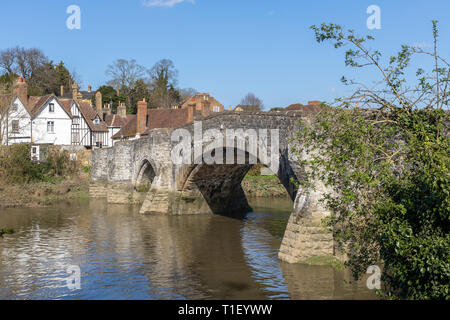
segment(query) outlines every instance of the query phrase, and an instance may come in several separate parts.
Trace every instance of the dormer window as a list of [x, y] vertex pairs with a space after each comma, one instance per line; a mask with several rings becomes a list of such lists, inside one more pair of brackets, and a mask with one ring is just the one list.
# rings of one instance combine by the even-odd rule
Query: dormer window
[[50, 103], [49, 106], [49, 111], [50, 113], [54, 113], [55, 111], [55, 107], [53, 103]]
[[99, 124], [99, 118], [97, 117], [93, 120], [94, 124]]

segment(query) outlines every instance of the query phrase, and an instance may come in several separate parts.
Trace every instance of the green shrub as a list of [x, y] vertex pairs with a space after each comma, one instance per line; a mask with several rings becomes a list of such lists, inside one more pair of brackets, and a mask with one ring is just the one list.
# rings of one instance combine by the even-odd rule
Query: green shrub
[[70, 161], [68, 152], [55, 149], [53, 149], [48, 152], [47, 159], [44, 163], [38, 163], [30, 161], [30, 144], [16, 144], [9, 146], [4, 146], [0, 147], [0, 175], [6, 183], [26, 183], [43, 181], [52, 182], [67, 175], [76, 173], [78, 165], [76, 161]]
[[[344, 84], [356, 86], [354, 94], [338, 100], [335, 107], [327, 109], [314, 118], [302, 121], [298, 136], [298, 152], [310, 154], [304, 162], [309, 183], [302, 182], [305, 188], [314, 188], [314, 182], [320, 180], [334, 190], [325, 193], [324, 200], [331, 213], [326, 222], [333, 230], [334, 239], [347, 255], [346, 265], [357, 279], [366, 272], [368, 266], [383, 263], [382, 273], [383, 289], [378, 292], [385, 297], [403, 299], [450, 299], [450, 156], [449, 113], [443, 109], [449, 107], [450, 81], [450, 64], [437, 54], [437, 22], [433, 21], [434, 51], [425, 54], [433, 58], [434, 69], [430, 73], [418, 68], [418, 83], [416, 87], [409, 84], [405, 74], [413, 56], [424, 52], [404, 45], [398, 55], [390, 57], [387, 66], [381, 64], [381, 53], [366, 46], [367, 41], [374, 40], [371, 36], [364, 38], [357, 37], [352, 30], [345, 31], [339, 25], [327, 24], [313, 28], [318, 42], [329, 40], [338, 48], [348, 45], [353, 47], [346, 51], [345, 64], [358, 70], [364, 67], [373, 67], [382, 74], [377, 86], [366, 86], [343, 79]], [[372, 110], [364, 110], [354, 106], [367, 106]]]

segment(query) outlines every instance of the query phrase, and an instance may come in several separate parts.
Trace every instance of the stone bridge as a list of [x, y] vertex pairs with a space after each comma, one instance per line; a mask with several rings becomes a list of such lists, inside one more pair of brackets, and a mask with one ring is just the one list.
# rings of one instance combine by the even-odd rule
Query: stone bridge
[[[244, 214], [251, 211], [241, 185], [242, 180], [256, 161], [267, 164], [267, 158], [272, 159], [271, 165], [277, 162], [275, 173], [286, 189], [294, 203], [292, 211], [279, 252], [279, 259], [290, 263], [306, 261], [316, 257], [329, 257], [337, 255], [331, 231], [323, 227], [321, 220], [329, 214], [319, 203], [324, 186], [316, 184], [316, 190], [308, 193], [298, 187], [298, 182], [303, 179], [301, 163], [296, 153], [292, 151], [293, 141], [300, 127], [299, 120], [307, 115], [297, 112], [261, 112], [247, 113], [227, 112], [210, 116], [197, 123], [174, 129], [152, 129], [149, 134], [137, 140], [117, 142], [113, 148], [95, 150], [92, 154], [92, 170], [90, 191], [91, 197], [107, 197], [109, 203], [142, 203], [141, 214], [183, 215], [188, 214], [211, 214], [234, 215]], [[190, 153], [183, 163], [173, 161], [174, 149], [180, 145], [179, 140], [172, 141], [174, 135], [181, 129], [195, 140], [185, 145], [195, 151]], [[256, 133], [258, 137], [258, 150], [252, 149], [249, 142], [250, 138], [243, 144], [234, 139], [231, 144], [226, 141], [227, 134], [233, 129], [236, 136], [243, 136], [239, 129], [243, 129], [245, 133]], [[211, 144], [212, 136], [219, 142], [221, 135], [227, 143], [221, 153]], [[206, 158], [224, 159], [210, 165]], [[225, 158], [230, 154], [234, 158], [231, 165]], [[243, 161], [237, 161], [237, 154], [244, 155]], [[200, 135], [210, 138], [194, 139]]]

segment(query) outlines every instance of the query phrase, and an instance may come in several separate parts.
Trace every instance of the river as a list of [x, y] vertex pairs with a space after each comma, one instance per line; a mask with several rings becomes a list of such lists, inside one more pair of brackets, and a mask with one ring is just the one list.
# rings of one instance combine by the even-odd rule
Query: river
[[[292, 206], [291, 200], [269, 199], [254, 199], [249, 202], [255, 211], [242, 217], [234, 218], [216, 215], [170, 216], [144, 216], [139, 214], [137, 206], [111, 205], [102, 200], [78, 201], [63, 203], [47, 208], [0, 209], [0, 227], [15, 229], [15, 233], [0, 239], [0, 299], [341, 299], [376, 299], [374, 292], [366, 288], [365, 279], [355, 282], [348, 271], [338, 271], [329, 266], [292, 265], [280, 262], [276, 257]], [[80, 268], [80, 288], [68, 286], [68, 267]]]

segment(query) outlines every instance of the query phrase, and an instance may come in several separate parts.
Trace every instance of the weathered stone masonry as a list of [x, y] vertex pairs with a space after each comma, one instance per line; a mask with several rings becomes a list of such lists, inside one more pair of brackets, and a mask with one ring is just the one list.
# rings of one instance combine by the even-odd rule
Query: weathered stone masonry
[[[119, 142], [112, 148], [95, 150], [92, 155], [91, 197], [107, 197], [109, 203], [119, 203], [142, 202], [141, 214], [170, 214], [174, 215], [193, 214], [227, 214], [244, 213], [251, 210], [241, 186], [241, 181], [251, 167], [251, 164], [236, 164], [232, 165], [220, 164], [208, 165], [204, 164], [176, 165], [171, 162], [172, 143], [171, 138], [172, 129], [157, 129], [151, 131], [149, 135], [137, 140]], [[314, 192], [306, 193], [302, 190], [296, 190], [297, 183], [302, 177], [302, 170], [296, 154], [291, 151], [292, 145], [291, 139], [295, 137], [299, 129], [300, 112], [267, 113], [263, 112], [247, 113], [226, 112], [211, 116], [202, 120], [203, 133], [209, 129], [219, 129], [224, 135], [225, 129], [279, 129], [280, 142], [279, 149], [279, 169], [276, 174], [294, 201], [294, 205], [279, 252], [279, 259], [292, 263], [302, 261], [312, 257], [335, 255], [331, 232], [322, 226], [321, 220], [329, 214], [320, 204], [319, 200], [324, 189], [320, 185]], [[183, 127], [191, 132], [193, 138], [193, 124]], [[141, 188], [145, 184], [149, 184], [149, 190]]]

